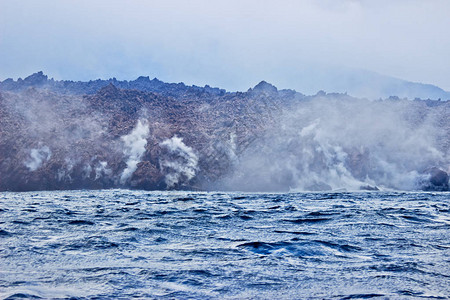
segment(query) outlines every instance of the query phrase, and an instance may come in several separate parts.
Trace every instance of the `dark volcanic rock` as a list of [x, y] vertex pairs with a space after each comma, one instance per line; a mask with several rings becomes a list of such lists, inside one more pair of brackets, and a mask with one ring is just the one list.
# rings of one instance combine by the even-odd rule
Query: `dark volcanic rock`
[[375, 186], [365, 185], [367, 186], [360, 186], [360, 190], [371, 191], [379, 191], [379, 188]]
[[444, 171], [436, 167], [432, 167], [426, 171], [426, 174], [430, 176], [429, 177], [428, 181], [424, 184], [422, 188], [423, 190], [432, 191], [449, 191], [449, 175]]
[[48, 77], [47, 75], [44, 75], [42, 71], [37, 72], [27, 77], [23, 80], [24, 84], [28, 85], [29, 86], [40, 86], [46, 83], [47, 83]]
[[[79, 82], [54, 80], [39, 72], [20, 80], [8, 79], [0, 83], [0, 191], [8, 190], [21, 191], [25, 190], [126, 188], [143, 189], [223, 189], [222, 183], [234, 176], [242, 186], [267, 191], [288, 191], [296, 188], [300, 176], [306, 178], [303, 188], [310, 190], [332, 190], [333, 168], [343, 169], [366, 189], [373, 187], [363, 184], [374, 175], [390, 180], [381, 167], [374, 168], [375, 155], [370, 151], [383, 146], [383, 139], [371, 148], [362, 142], [358, 144], [329, 145], [318, 140], [320, 133], [313, 128], [320, 120], [298, 126], [301, 121], [296, 114], [318, 101], [343, 105], [354, 105], [360, 101], [345, 94], [319, 93], [315, 96], [306, 96], [292, 90], [279, 90], [264, 80], [246, 92], [229, 93], [219, 88], [190, 86], [180, 83], [165, 83], [155, 78], [140, 77], [133, 81], [121, 81], [114, 79]], [[408, 102], [408, 124], [413, 127], [431, 116], [439, 129], [440, 151], [444, 153], [450, 148], [449, 104], [443, 101], [432, 104], [419, 100]], [[448, 173], [434, 167], [428, 171], [429, 181], [422, 187], [427, 190], [448, 190]], [[406, 105], [404, 100], [399, 99], [388, 105]], [[345, 131], [347, 119], [335, 126]], [[279, 158], [286, 158], [286, 163], [276, 165]], [[244, 172], [239, 167], [249, 166], [249, 173]], [[130, 176], [124, 176], [126, 169]]]
[[197, 96], [203, 96], [207, 95], [218, 96], [226, 94], [225, 90], [217, 88], [212, 88], [206, 85], [204, 88], [195, 86], [187, 86], [182, 83], [165, 83], [155, 78], [151, 80], [149, 77], [140, 76], [135, 81], [120, 81], [115, 78], [111, 78], [107, 80], [103, 80], [99, 79], [86, 82], [65, 80], [58, 81], [51, 79], [41, 71], [22, 79], [15, 81], [9, 78], [0, 83], [0, 90], [4, 91], [19, 92], [27, 89], [31, 87], [48, 89], [54, 92], [65, 94], [73, 94], [78, 95], [95, 94], [101, 89], [111, 84], [121, 89], [131, 89], [157, 93], [161, 95], [182, 98]]
[[271, 84], [266, 82], [266, 81], [262, 81], [256, 85], [253, 89], [249, 89], [248, 92], [251, 93], [261, 93], [276, 94], [278, 93], [278, 89], [274, 86]]

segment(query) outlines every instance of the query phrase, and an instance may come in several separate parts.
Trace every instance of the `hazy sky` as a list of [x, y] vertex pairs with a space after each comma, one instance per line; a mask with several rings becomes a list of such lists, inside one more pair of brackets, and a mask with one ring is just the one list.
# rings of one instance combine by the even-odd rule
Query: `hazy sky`
[[163, 0], [159, 1], [128, 0], [124, 1], [64, 0], [0, 0], [0, 79], [23, 77], [40, 70], [56, 79], [83, 80], [101, 78], [135, 79], [138, 75], [146, 75], [170, 82], [184, 82], [188, 84], [219, 86], [231, 90], [244, 90], [264, 79], [280, 87], [302, 90], [309, 78], [320, 78], [320, 74], [333, 70], [338, 73], [354, 69], [364, 69], [416, 82], [431, 83], [450, 91], [450, 1], [446, 0], [341, 0], [292, 1], [238, 0], [216, 1]]

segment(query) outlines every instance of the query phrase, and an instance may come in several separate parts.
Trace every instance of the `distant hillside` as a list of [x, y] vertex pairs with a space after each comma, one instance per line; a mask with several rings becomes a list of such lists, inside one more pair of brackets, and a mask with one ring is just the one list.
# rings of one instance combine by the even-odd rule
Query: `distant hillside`
[[[295, 88], [307, 94], [314, 94], [320, 90], [331, 92], [347, 93], [351, 96], [372, 99], [387, 98], [391, 96], [396, 96], [400, 98], [407, 98], [411, 100], [417, 98], [439, 100], [450, 100], [450, 92], [444, 90], [434, 85], [412, 82], [379, 74], [374, 72], [356, 69], [334, 68], [323, 68], [316, 66], [306, 70], [304, 69], [293, 70], [288, 73], [290, 87]], [[281, 79], [283, 74], [279, 74], [276, 77]]]
[[450, 100], [450, 93], [434, 85], [412, 82], [378, 74], [373, 72], [365, 71], [349, 72], [347, 76], [340, 76], [334, 79], [336, 89], [332, 89], [332, 91], [340, 91], [344, 89], [350, 94], [357, 97], [365, 97], [374, 99], [381, 98], [386, 98], [392, 96], [396, 96], [402, 98], [414, 99], [417, 98], [438, 100], [436, 99], [446, 100]]
[[355, 98], [343, 93], [330, 93], [320, 92], [312, 96], [306, 96], [293, 90], [279, 90], [265, 80], [244, 92], [228, 92], [218, 88], [189, 86], [141, 77], [133, 81], [101, 80], [82, 82], [49, 80], [41, 71], [21, 80], [5, 80], [0, 85], [0, 191], [121, 188], [148, 189], [244, 190], [249, 191], [303, 191], [348, 189], [449, 190], [450, 154], [450, 101], [408, 100], [393, 97], [383, 100], [371, 100]]

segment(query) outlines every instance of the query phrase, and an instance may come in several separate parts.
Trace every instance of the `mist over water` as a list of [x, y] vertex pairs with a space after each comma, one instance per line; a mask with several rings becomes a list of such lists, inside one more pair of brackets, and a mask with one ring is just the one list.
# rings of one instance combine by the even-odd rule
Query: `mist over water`
[[450, 51], [450, 1], [331, 0], [123, 1], [0, 0], [0, 299], [277, 299], [450, 299]]
[[252, 191], [291, 191], [314, 190], [334, 190], [338, 189], [357, 190], [363, 187], [403, 190], [418, 190], [430, 176], [426, 171], [433, 167], [437, 167], [449, 172], [450, 162], [448, 116], [448, 112], [410, 101], [373, 101], [329, 96], [301, 102], [276, 117], [273, 127], [269, 129], [244, 150], [230, 176], [220, 183], [228, 189]]
[[[0, 150], [1, 186], [0, 204], [0, 298], [151, 298], [172, 299], [201, 298], [238, 298], [291, 299], [295, 298], [342, 299], [381, 297], [446, 299], [448, 293], [449, 192], [400, 192], [391, 190], [418, 190], [447, 191], [450, 149], [449, 102], [414, 101], [395, 98], [377, 101], [353, 98], [344, 94], [320, 94], [307, 96], [262, 82], [245, 93], [226, 93], [220, 90], [192, 89], [177, 85], [170, 91], [182, 94], [177, 99], [154, 93], [106, 86], [93, 95], [84, 96], [62, 95], [42, 90], [28, 90], [0, 94]], [[7, 189], [66, 189], [63, 191], [11, 192]], [[166, 191], [162, 189], [202, 189], [210, 192]]]

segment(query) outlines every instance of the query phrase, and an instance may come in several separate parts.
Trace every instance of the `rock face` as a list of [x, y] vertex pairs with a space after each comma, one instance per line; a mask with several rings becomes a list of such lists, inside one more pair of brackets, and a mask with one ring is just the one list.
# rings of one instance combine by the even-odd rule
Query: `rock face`
[[[8, 79], [0, 83], [0, 191], [24, 191], [28, 190], [125, 188], [144, 189], [231, 189], [265, 191], [310, 190], [330, 190], [342, 187], [386, 187], [448, 191], [448, 175], [443, 169], [449, 168], [450, 128], [449, 122], [450, 103], [393, 99], [376, 102], [353, 98], [345, 94], [329, 94], [322, 92], [314, 96], [306, 96], [292, 90], [280, 90], [264, 81], [245, 92], [230, 93], [218, 88], [189, 86], [164, 82], [146, 77], [140, 77], [134, 81], [100, 80], [86, 82], [56, 81], [39, 72], [21, 80]], [[398, 179], [431, 166], [440, 166], [427, 171], [429, 183], [410, 187]], [[367, 120], [362, 111], [368, 107], [367, 115], [383, 116], [385, 111], [397, 113], [384, 119]], [[393, 134], [393, 130], [404, 138], [385, 139]], [[386, 121], [394, 122], [384, 128]]]
[[432, 167], [425, 172], [429, 176], [427, 181], [423, 184], [423, 189], [429, 191], [448, 191], [449, 189], [449, 175], [444, 171], [436, 167]]

